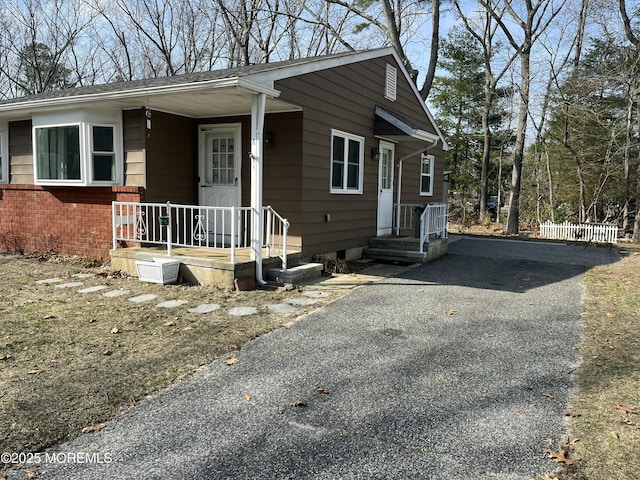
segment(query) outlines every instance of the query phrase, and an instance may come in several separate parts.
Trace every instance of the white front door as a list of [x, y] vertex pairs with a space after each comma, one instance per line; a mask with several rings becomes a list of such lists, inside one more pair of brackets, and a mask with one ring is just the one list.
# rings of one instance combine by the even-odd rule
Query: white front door
[[377, 232], [377, 236], [388, 235], [392, 234], [393, 218], [393, 195], [394, 173], [394, 145], [390, 143], [381, 141], [379, 148], [380, 153], [379, 166], [379, 175], [378, 186], [379, 190], [378, 199]]
[[[199, 204], [203, 206], [212, 206], [223, 207], [240, 206], [241, 202], [241, 124], [236, 124], [201, 126], [199, 130]], [[208, 214], [205, 219], [209, 242], [215, 246], [230, 245], [232, 227], [232, 220], [229, 211]], [[236, 222], [235, 235], [239, 236], [238, 226]]]

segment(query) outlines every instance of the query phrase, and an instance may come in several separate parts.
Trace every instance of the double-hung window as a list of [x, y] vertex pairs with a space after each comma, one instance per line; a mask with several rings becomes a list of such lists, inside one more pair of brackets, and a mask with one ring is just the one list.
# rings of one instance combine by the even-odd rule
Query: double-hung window
[[46, 185], [113, 185], [120, 184], [122, 175], [119, 129], [117, 124], [86, 121], [80, 121], [76, 123], [62, 124], [35, 124], [34, 129], [34, 148], [36, 183]]
[[336, 130], [332, 130], [331, 148], [330, 187], [330, 193], [359, 194], [363, 192], [364, 141], [363, 137], [358, 136]]
[[433, 155], [426, 155], [422, 154], [421, 157], [420, 185], [420, 195], [425, 196], [432, 196], [433, 194], [434, 161]]

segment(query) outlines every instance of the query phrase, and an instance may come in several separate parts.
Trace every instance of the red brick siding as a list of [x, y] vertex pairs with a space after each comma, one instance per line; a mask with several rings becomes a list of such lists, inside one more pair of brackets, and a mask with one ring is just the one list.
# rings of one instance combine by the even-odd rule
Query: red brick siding
[[21, 251], [25, 253], [46, 253], [53, 252], [61, 254], [85, 256], [92, 259], [106, 261], [109, 257], [109, 251], [112, 247], [111, 201], [127, 201], [138, 202], [144, 200], [144, 189], [139, 187], [46, 187], [22, 184], [0, 185], [0, 251]]

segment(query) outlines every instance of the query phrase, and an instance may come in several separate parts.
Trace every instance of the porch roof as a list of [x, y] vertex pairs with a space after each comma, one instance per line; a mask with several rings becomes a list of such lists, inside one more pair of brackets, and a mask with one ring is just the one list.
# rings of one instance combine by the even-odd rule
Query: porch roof
[[396, 141], [407, 141], [409, 140], [423, 142], [434, 142], [440, 138], [440, 136], [429, 132], [421, 128], [397, 113], [376, 105], [375, 113], [376, 117], [375, 130], [376, 135]]

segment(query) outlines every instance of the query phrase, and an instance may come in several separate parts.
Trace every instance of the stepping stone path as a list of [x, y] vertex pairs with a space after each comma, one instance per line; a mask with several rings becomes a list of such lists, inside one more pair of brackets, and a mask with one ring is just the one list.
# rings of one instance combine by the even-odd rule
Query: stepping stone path
[[271, 313], [284, 314], [290, 314], [295, 312], [299, 309], [289, 304], [286, 303], [282, 304], [274, 304], [268, 305], [268, 309]]
[[156, 305], [156, 307], [171, 309], [179, 307], [188, 303], [187, 301], [183, 300], [172, 300], [168, 301], [162, 302]]
[[125, 289], [120, 289], [111, 291], [101, 294], [105, 297], [110, 298], [114, 298], [126, 295], [130, 293], [130, 291]]
[[[282, 315], [292, 314], [298, 311], [298, 307], [309, 306], [317, 303], [317, 299], [329, 297], [330, 293], [322, 291], [311, 290], [302, 292], [303, 297], [289, 299], [284, 303], [272, 304], [266, 307], [269, 312]], [[52, 285], [59, 289], [69, 289], [83, 286], [85, 282], [79, 281], [66, 282], [62, 279], [56, 277], [34, 281], [38, 285]], [[259, 309], [253, 306], [237, 306], [227, 310], [230, 315], [239, 317], [257, 314]], [[222, 307], [218, 304], [204, 303], [187, 310], [191, 313], [206, 314], [214, 312]], [[169, 309], [178, 308], [187, 304], [187, 300], [175, 299], [158, 303], [155, 307]], [[120, 288], [100, 293], [104, 298], [116, 298], [130, 295], [130, 290]], [[151, 294], [143, 294], [128, 298], [129, 301], [138, 304], [149, 302], [156, 299], [159, 295]], [[105, 285], [96, 285], [80, 289], [76, 291], [81, 294], [87, 294], [100, 292], [109, 288]], [[95, 278], [96, 274], [86, 273], [76, 273], [71, 277], [81, 280]]]
[[259, 311], [256, 307], [234, 307], [229, 310], [228, 314], [235, 316], [247, 316], [255, 314]]
[[148, 302], [157, 298], [157, 295], [153, 294], [145, 294], [134, 297], [127, 299], [131, 302], [136, 303], [141, 303]]
[[86, 294], [89, 293], [94, 293], [105, 289], [108, 287], [101, 285], [97, 285], [99, 286], [95, 286], [82, 289], [78, 290], [78, 293]]
[[82, 282], [67, 282], [69, 283], [64, 283], [55, 285], [55, 288], [62, 289], [69, 288], [73, 288], [78, 287], [84, 285], [84, 283]]
[[52, 284], [56, 283], [63, 282], [63, 280], [59, 278], [47, 278], [49, 279], [44, 279], [36, 281], [35, 283], [38, 284]]
[[220, 309], [220, 305], [216, 304], [201, 304], [194, 308], [189, 309], [188, 311], [192, 313], [196, 313], [205, 314], [213, 312], [219, 309]]

